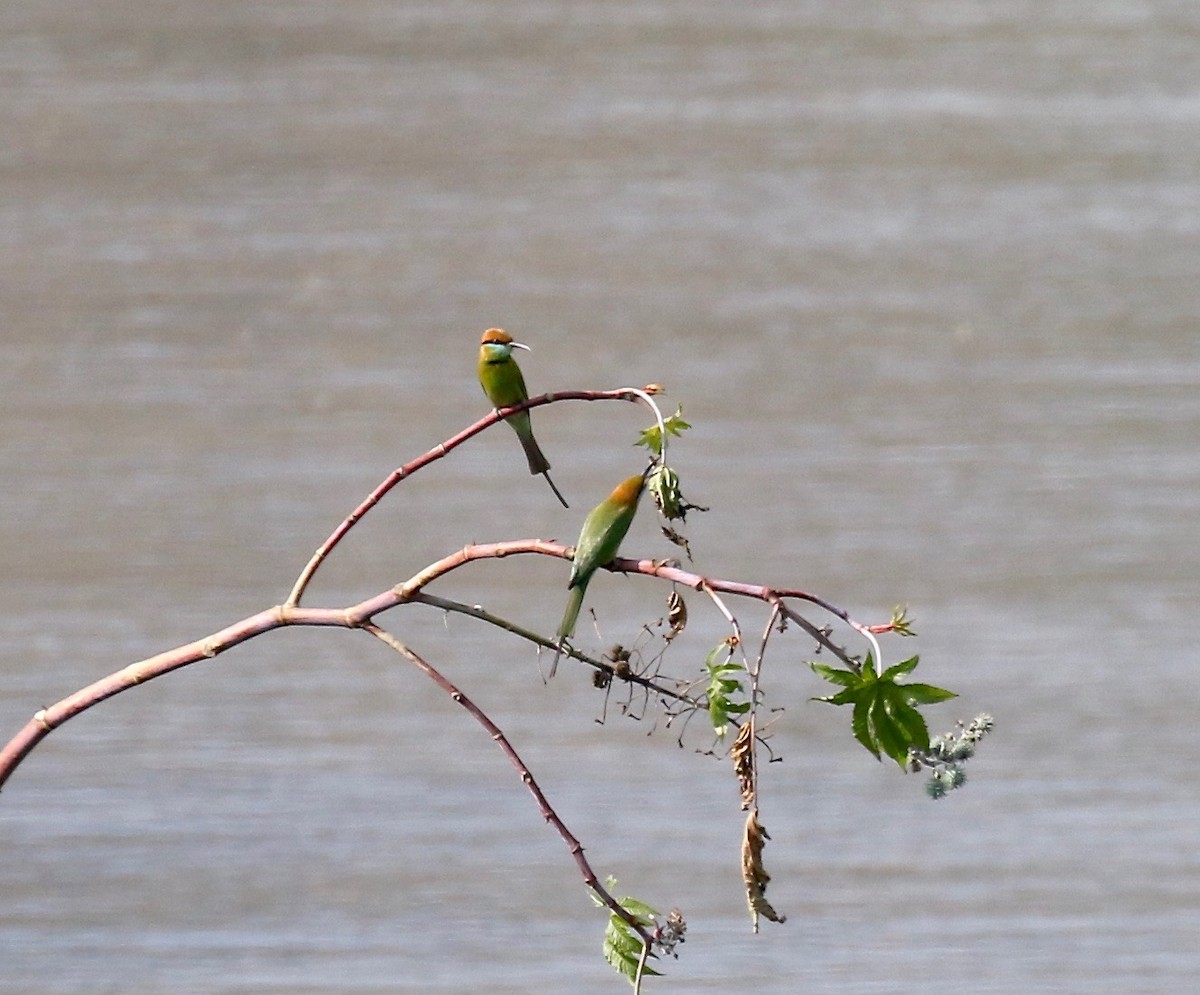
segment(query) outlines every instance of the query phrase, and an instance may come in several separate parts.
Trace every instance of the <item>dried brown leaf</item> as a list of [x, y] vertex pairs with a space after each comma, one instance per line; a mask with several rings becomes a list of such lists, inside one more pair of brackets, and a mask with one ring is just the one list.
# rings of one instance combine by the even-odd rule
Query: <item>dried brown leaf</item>
[[661, 526], [661, 531], [664, 537], [677, 546], [683, 549], [689, 560], [692, 560], [692, 555], [690, 551], [690, 544], [686, 537], [677, 531], [667, 526]]
[[669, 642], [682, 632], [687, 625], [688, 615], [686, 604], [677, 591], [673, 590], [668, 598], [668, 611], [667, 620], [670, 626], [670, 631], [665, 638]]
[[762, 852], [769, 835], [757, 820], [757, 809], [752, 809], [746, 821], [742, 850], [742, 870], [754, 931], [758, 932], [759, 916], [781, 924], [786, 921], [786, 917], [777, 913], [765, 898], [765, 893], [770, 876], [765, 870], [762, 860]]
[[742, 811], [753, 809], [756, 803], [756, 772], [753, 746], [754, 742], [754, 720], [751, 716], [740, 728], [730, 753], [742, 798]]

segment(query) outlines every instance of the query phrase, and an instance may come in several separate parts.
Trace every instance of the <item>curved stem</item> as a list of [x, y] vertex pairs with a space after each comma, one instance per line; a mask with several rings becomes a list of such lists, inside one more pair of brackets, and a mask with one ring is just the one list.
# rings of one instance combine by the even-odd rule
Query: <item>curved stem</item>
[[529, 769], [503, 732], [488, 715], [454, 684], [405, 644], [385, 630], [370, 621], [359, 626], [410, 661], [470, 714], [488, 733], [517, 771], [523, 783], [533, 796], [544, 819], [552, 825], [566, 844], [583, 877], [585, 885], [599, 897], [607, 907], [635, 930], [648, 951], [653, 942], [652, 936], [601, 884], [586, 858], [582, 844], [570, 831], [551, 805]]
[[701, 585], [701, 589], [710, 599], [731, 626], [733, 637], [733, 644], [737, 647], [742, 659], [743, 665], [748, 671], [749, 662], [746, 656], [740, 624], [737, 619], [724, 603], [710, 583], [704, 581]]
[[470, 439], [513, 413], [565, 400], [599, 401], [606, 400], [639, 400], [650, 405], [662, 426], [661, 415], [645, 391], [635, 388], [621, 388], [607, 391], [566, 391], [544, 394], [508, 408], [495, 410], [415, 459], [392, 471], [335, 529], [314, 553], [297, 578], [284, 606], [297, 606], [316, 572], [327, 557], [353, 526], [401, 481], [426, 466], [442, 458]]
[[[778, 589], [765, 586], [711, 579], [656, 561], [629, 561], [618, 559], [608, 565], [607, 569], [628, 573], [633, 572], [661, 577], [701, 590], [719, 591], [774, 603], [779, 600], [791, 599], [808, 601], [840, 619], [868, 640], [873, 648], [877, 673], [882, 674], [879, 644], [873, 630], [880, 627], [868, 626], [853, 619], [847, 611], [816, 595], [798, 589]], [[822, 634], [790, 609], [786, 609], [785, 614], [803, 625], [819, 641], [844, 658], [844, 653], [836, 647]]]
[[875, 665], [875, 669], [877, 677], [881, 677], [884, 669], [881, 654], [880, 646], [874, 634], [871, 630], [871, 627], [852, 622], [851, 625], [863, 636], [868, 640], [874, 649], [874, 653], [873, 657]]
[[[644, 942], [637, 967], [633, 986], [634, 988], [634, 995], [640, 995], [642, 982], [648, 965], [648, 960], [650, 953], [650, 945]], [[644, 940], [645, 934], [642, 934]]]
[[[468, 546], [430, 565], [400, 585], [346, 608], [307, 608], [286, 604], [263, 610], [204, 638], [134, 663], [89, 685], [49, 707], [39, 710], [0, 751], [0, 788], [31, 750], [54, 729], [96, 704], [140, 684], [187, 665], [213, 657], [238, 644], [277, 628], [296, 625], [361, 628], [380, 613], [406, 603], [424, 601], [423, 588], [434, 580], [472, 561], [521, 554], [539, 554], [570, 560], [571, 547], [547, 539], [525, 539]], [[846, 611], [810, 593], [706, 577], [658, 561], [617, 558], [605, 566], [608, 571], [657, 577], [695, 589], [729, 594], [780, 605], [780, 611], [845, 660], [845, 655], [823, 633], [784, 603], [788, 600], [805, 600], [817, 605], [868, 636], [878, 652], [878, 645], [868, 627], [852, 619]], [[540, 645], [552, 645], [542, 636], [533, 640]], [[670, 694], [655, 684], [657, 693]]]
[[758, 688], [762, 665], [765, 657], [766, 649], [770, 636], [780, 615], [781, 609], [778, 602], [772, 602], [771, 611], [761, 638], [752, 673], [754, 698], [757, 698]]
[[651, 408], [655, 416], [660, 435], [661, 445], [657, 460], [658, 465], [666, 466], [667, 432], [661, 410], [651, 396], [651, 392], [635, 388], [626, 388], [630, 393], [637, 396], [644, 404]]
[[80, 713], [113, 696], [152, 679], [193, 663], [212, 658], [229, 648], [276, 628], [292, 624], [346, 626], [346, 612], [325, 609], [290, 609], [278, 606], [250, 616], [209, 636], [137, 662], [90, 684], [53, 705], [38, 711], [0, 751], [0, 788], [31, 750], [52, 731]]

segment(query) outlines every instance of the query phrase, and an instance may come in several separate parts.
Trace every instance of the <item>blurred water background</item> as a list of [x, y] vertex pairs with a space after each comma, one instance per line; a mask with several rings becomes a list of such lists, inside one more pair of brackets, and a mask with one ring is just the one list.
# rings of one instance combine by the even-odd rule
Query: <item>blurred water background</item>
[[[886, 650], [923, 656], [919, 676], [963, 695], [928, 712], [936, 732], [986, 709], [998, 720], [963, 792], [933, 804], [916, 778], [873, 763], [805, 665], [813, 649], [796, 631], [774, 639], [767, 673], [780, 763], [763, 771], [770, 896], [789, 921], [751, 936], [741, 892], [737, 792], [726, 765], [675, 744], [676, 731], [608, 712], [580, 666], [544, 686], [526, 645], [468, 620], [410, 608], [382, 620], [481, 703], [509, 734], [597, 868], [652, 905], [684, 908], [689, 940], [653, 992], [1181, 992], [1200, 971], [1196, 664], [1200, 466], [1200, 84], [1195, 72], [1200, 10], [1188, 2], [1021, 0], [509, 2], [5, 0], [0, 28], [0, 738], [14, 734], [36, 709], [129, 662], [199, 637], [283, 599], [310, 552], [386, 473], [486, 413], [472, 370], [480, 331], [501, 324], [535, 349], [521, 360], [533, 391], [664, 383], [696, 427], [671, 450], [689, 496], [713, 510], [688, 522], [697, 569], [719, 577], [803, 586], [874, 622], [907, 603], [921, 637]], [[0, 990], [7, 992], [616, 992], [625, 985], [599, 958], [601, 927], [568, 854], [486, 735], [416, 671], [364, 636], [311, 630], [278, 632], [104, 703], [51, 735], [8, 782], [0, 803]], [[468, 541], [539, 536], [574, 540], [582, 514], [640, 462], [630, 443], [647, 418], [629, 405], [559, 405], [534, 416], [570, 512], [525, 472], [503, 425], [403, 485], [356, 530], [313, 584], [308, 604], [342, 605], [383, 590]], [[466, 570], [437, 588], [547, 632], [558, 622], [566, 565], [525, 558]], [[581, 624], [587, 647], [630, 640], [665, 591], [604, 575], [592, 587], [605, 641]], [[686, 675], [726, 629], [696, 598], [691, 629], [667, 669]], [[624, 548], [630, 555], [671, 556], [645, 508]], [[757, 635], [765, 616], [743, 606], [745, 630]]]

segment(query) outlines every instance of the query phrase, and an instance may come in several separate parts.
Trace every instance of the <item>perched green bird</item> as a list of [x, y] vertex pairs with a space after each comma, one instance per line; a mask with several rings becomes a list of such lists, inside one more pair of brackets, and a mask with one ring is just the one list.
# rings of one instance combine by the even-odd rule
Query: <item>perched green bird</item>
[[[515, 342], [509, 334], [498, 328], [491, 328], [483, 333], [477, 367], [479, 380], [485, 394], [496, 409], [506, 408], [528, 400], [528, 393], [521, 371], [511, 353], [514, 348], [529, 350], [528, 346]], [[507, 421], [515, 431], [525, 451], [530, 473], [543, 475], [556, 496], [565, 508], [569, 506], [549, 476], [550, 465], [535, 440], [528, 410], [507, 416]]]
[[589, 581], [596, 570], [614, 558], [633, 521], [649, 470], [642, 474], [630, 477], [617, 486], [609, 496], [592, 510], [585, 519], [575, 550], [573, 565], [568, 586], [568, 602], [557, 634], [558, 650], [549, 673], [553, 678], [565, 640], [574, 634], [576, 623]]

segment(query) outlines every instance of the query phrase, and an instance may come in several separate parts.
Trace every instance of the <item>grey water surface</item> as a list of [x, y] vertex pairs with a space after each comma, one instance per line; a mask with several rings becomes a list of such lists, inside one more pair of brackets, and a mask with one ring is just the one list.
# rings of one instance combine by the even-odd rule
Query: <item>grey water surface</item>
[[[631, 720], [572, 664], [547, 686], [527, 644], [468, 619], [408, 606], [380, 620], [459, 685], [502, 726], [602, 877], [689, 922], [687, 941], [649, 992], [1183, 992], [1200, 972], [1200, 741], [1194, 620], [1200, 597], [1200, 8], [1186, 2], [708, 2], [112, 0], [5, 0], [0, 23], [0, 743], [42, 707], [131, 662], [190, 641], [281, 601], [314, 548], [386, 474], [487, 413], [472, 367], [481, 330], [499, 324], [534, 348], [521, 359], [532, 391], [663, 383], [695, 427], [670, 449], [689, 498], [712, 509], [687, 521], [697, 572], [808, 590], [873, 623], [908, 604], [920, 638], [884, 641], [889, 662], [920, 652], [919, 677], [962, 694], [927, 711], [935, 732], [986, 709], [997, 719], [961, 793], [931, 803], [918, 777], [874, 763], [807, 666], [814, 648], [795, 628], [771, 638], [763, 682], [777, 716], [761, 790], [771, 900], [789, 919], [752, 936], [740, 883], [737, 785], [695, 720], [683, 739], [651, 710]], [[626, 985], [599, 957], [602, 926], [571, 858], [488, 735], [416, 669], [365, 635], [324, 629], [275, 632], [105, 702], [56, 731], [27, 758], [0, 794], [0, 990], [7, 992], [620, 992]], [[573, 542], [584, 512], [642, 463], [630, 444], [649, 418], [627, 404], [558, 404], [533, 416], [570, 511], [525, 471], [515, 438], [501, 425], [407, 481], [360, 523], [317, 576], [305, 604], [340, 607], [376, 594], [469, 542], [540, 536]], [[434, 589], [548, 634], [560, 616], [568, 567], [560, 560], [520, 557], [461, 570]], [[664, 587], [604, 574], [592, 584], [580, 645], [630, 644], [663, 609]], [[692, 623], [663, 666], [689, 678], [729, 628], [702, 596], [689, 594]], [[646, 504], [624, 548], [631, 556], [672, 557]], [[767, 618], [756, 605], [732, 603], [753, 649]]]

